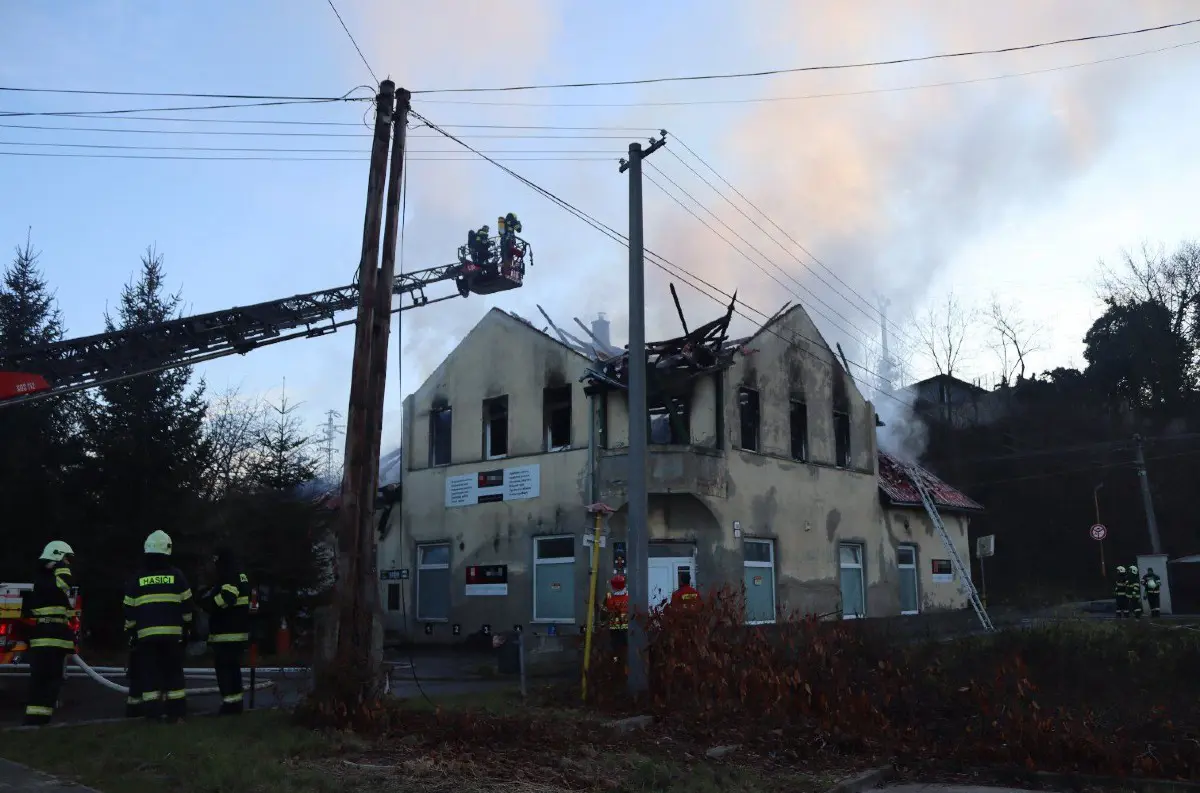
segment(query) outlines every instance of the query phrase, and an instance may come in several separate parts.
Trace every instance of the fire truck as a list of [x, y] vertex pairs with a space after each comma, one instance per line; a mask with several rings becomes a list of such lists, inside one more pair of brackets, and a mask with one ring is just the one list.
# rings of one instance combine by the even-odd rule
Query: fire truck
[[[33, 619], [22, 617], [22, 604], [25, 593], [31, 592], [34, 585], [23, 583], [0, 583], [0, 664], [26, 663], [29, 639], [34, 624]], [[69, 624], [75, 639], [77, 651], [80, 634], [82, 599], [77, 588], [73, 587], [70, 592], [69, 597], [72, 609]]]

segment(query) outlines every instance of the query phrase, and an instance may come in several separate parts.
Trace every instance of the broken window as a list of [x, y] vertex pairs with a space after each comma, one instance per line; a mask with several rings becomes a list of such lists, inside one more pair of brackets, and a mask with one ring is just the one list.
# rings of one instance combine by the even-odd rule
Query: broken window
[[807, 407], [806, 403], [800, 400], [791, 400], [790, 408], [791, 458], [797, 461], [808, 461], [808, 438]]
[[506, 456], [508, 452], [508, 396], [503, 396], [483, 400], [483, 452], [485, 459], [494, 459]]
[[548, 387], [543, 390], [544, 448], [548, 451], [557, 451], [569, 448], [571, 444], [571, 385], [557, 387]]
[[429, 431], [429, 466], [449, 465], [451, 461], [451, 444], [452, 410], [448, 405], [432, 410], [430, 414]]
[[738, 399], [740, 418], [740, 440], [739, 445], [741, 449], [752, 451], [758, 451], [759, 447], [760, 416], [759, 394], [756, 390], [745, 387], [740, 387], [738, 393]]
[[687, 399], [680, 397], [665, 398], [659, 397], [651, 400], [649, 408], [649, 442], [653, 444], [670, 445], [688, 445], [690, 441], [690, 425]]
[[848, 468], [851, 460], [850, 447], [850, 418], [849, 413], [835, 410], [833, 414], [833, 418], [835, 441], [835, 463], [837, 467]]

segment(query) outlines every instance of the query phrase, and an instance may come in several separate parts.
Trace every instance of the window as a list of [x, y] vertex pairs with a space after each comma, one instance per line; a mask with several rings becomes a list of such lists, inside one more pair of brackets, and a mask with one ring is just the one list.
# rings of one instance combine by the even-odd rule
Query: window
[[790, 408], [791, 458], [797, 461], [806, 461], [808, 457], [807, 405], [801, 400], [791, 400]]
[[575, 540], [573, 536], [534, 537], [533, 614], [533, 620], [537, 622], [560, 623], [573, 623], [575, 602], [574, 570], [575, 558]]
[[417, 545], [417, 603], [416, 616], [418, 621], [447, 621], [449, 617], [450, 593], [450, 545], [446, 543]]
[[839, 545], [840, 586], [844, 619], [853, 619], [865, 616], [865, 585], [863, 571], [863, 546], [855, 543], [844, 543]]
[[899, 578], [899, 597], [901, 613], [905, 615], [913, 615], [919, 613], [919, 595], [916, 559], [917, 557], [916, 547], [903, 545], [897, 548], [897, 563]]
[[686, 399], [681, 397], [672, 397], [666, 400], [660, 399], [651, 402], [649, 409], [649, 420], [648, 439], [651, 444], [686, 445], [690, 443], [690, 432], [688, 403]]
[[400, 611], [400, 584], [393, 583], [388, 585], [387, 594], [387, 611]]
[[740, 387], [738, 393], [738, 400], [740, 416], [740, 448], [750, 451], [759, 451], [759, 428], [760, 420], [759, 395], [757, 391], [746, 387]]
[[451, 461], [451, 443], [452, 411], [449, 406], [443, 406], [432, 410], [430, 414], [429, 435], [429, 466], [449, 465]]
[[776, 615], [775, 590], [774, 549], [772, 540], [743, 540], [744, 566], [744, 579], [746, 606], [746, 620], [748, 624], [774, 623]]
[[485, 459], [498, 459], [506, 456], [508, 452], [508, 396], [503, 396], [483, 400], [483, 455]]
[[833, 419], [835, 439], [835, 463], [837, 467], [846, 468], [850, 467], [850, 418], [848, 413], [834, 410]]
[[572, 422], [571, 408], [572, 396], [571, 385], [559, 387], [548, 387], [543, 390], [543, 415], [545, 451], [557, 451], [567, 449], [571, 446]]
[[948, 583], [953, 581], [954, 577], [952, 565], [950, 559], [931, 559], [931, 574], [932, 581], [939, 583]]

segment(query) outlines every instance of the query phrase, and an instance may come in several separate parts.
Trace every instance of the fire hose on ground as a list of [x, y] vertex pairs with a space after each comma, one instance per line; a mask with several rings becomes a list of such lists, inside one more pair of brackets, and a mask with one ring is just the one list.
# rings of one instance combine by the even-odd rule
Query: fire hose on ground
[[[107, 688], [125, 695], [129, 694], [129, 688], [118, 684], [110, 680], [102, 674], [125, 675], [126, 669], [118, 667], [100, 667], [99, 670], [90, 666], [77, 655], [72, 654], [69, 658], [87, 677]], [[0, 666], [0, 671], [9, 674], [29, 674], [29, 664], [11, 664]], [[215, 677], [215, 673], [212, 669], [188, 668], [184, 670], [185, 677]], [[213, 695], [221, 693], [218, 687], [186, 689], [187, 694], [192, 696]], [[307, 671], [297, 668], [275, 667], [255, 669], [261, 673], [281, 673]], [[261, 690], [274, 686], [274, 681], [261, 681], [251, 687], [255, 690]], [[68, 676], [73, 677], [78, 676], [68, 672]]]

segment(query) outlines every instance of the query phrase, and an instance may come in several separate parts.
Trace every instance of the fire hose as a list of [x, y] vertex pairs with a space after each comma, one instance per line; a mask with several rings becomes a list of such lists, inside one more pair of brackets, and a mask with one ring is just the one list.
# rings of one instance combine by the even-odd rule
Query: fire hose
[[[82, 670], [85, 676], [107, 688], [125, 695], [129, 694], [129, 688], [118, 684], [105, 677], [98, 671], [82, 660], [78, 655], [72, 654], [68, 659]], [[197, 696], [219, 694], [220, 690], [216, 686], [200, 688], [186, 689], [188, 695]], [[203, 677], [216, 676], [212, 670], [201, 669], [185, 669], [185, 675], [189, 677]], [[29, 668], [27, 664], [0, 665], [1, 670], [27, 674]], [[262, 681], [253, 686], [253, 690], [261, 690], [274, 686], [274, 681]], [[123, 674], [125, 670], [115, 667], [101, 667], [105, 672], [111, 674]], [[277, 668], [281, 671], [291, 671], [284, 668]]]

